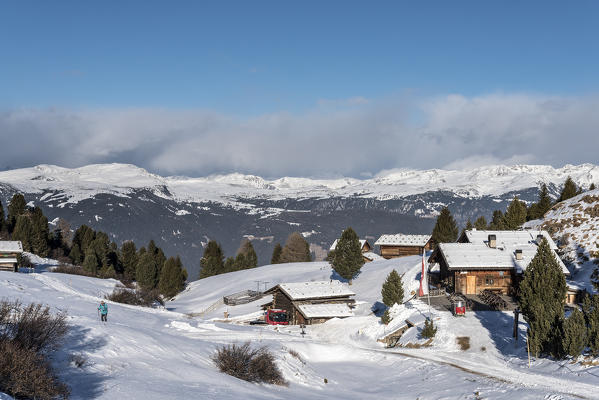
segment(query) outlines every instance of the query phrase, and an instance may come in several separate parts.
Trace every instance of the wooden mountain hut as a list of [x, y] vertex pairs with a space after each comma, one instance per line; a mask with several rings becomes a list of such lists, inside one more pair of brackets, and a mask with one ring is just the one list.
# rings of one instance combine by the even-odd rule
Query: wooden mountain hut
[[18, 269], [18, 261], [17, 257], [23, 253], [22, 243], [19, 241], [0, 241], [0, 270], [16, 272]]
[[430, 235], [384, 234], [375, 242], [375, 246], [379, 246], [381, 256], [386, 259], [415, 255], [421, 255], [424, 250], [432, 250], [434, 246]]
[[352, 306], [355, 301], [352, 297], [356, 295], [349, 289], [348, 285], [335, 281], [317, 281], [315, 282], [283, 283], [274, 286], [263, 293], [273, 295], [273, 301], [263, 306], [265, 308], [273, 308], [286, 310], [290, 324], [305, 324], [307, 325], [324, 322], [329, 319], [337, 317], [342, 318], [353, 315]]
[[[478, 231], [473, 235], [469, 235], [467, 230], [460, 239], [466, 242], [456, 243], [442, 243], [438, 245], [429, 259], [429, 270], [439, 268], [440, 274], [440, 280], [453, 284], [455, 292], [468, 295], [477, 295], [485, 289], [493, 291], [499, 294], [514, 295], [525, 270], [536, 253], [538, 244], [543, 236], [548, 240], [551, 248], [555, 251], [557, 247], [546, 232], [542, 233], [523, 231], [489, 231], [484, 241]], [[555, 256], [564, 274], [569, 277], [569, 271], [556, 253]]]

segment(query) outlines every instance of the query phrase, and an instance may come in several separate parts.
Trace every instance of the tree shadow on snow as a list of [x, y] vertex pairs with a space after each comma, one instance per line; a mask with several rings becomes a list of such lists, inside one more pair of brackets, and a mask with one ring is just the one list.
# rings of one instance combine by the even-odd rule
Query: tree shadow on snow
[[[344, 283], [349, 284], [349, 280], [342, 277], [333, 269], [331, 272], [331, 276], [330, 277], [331, 281], [334, 280]], [[355, 281], [360, 276], [361, 272], [360, 270], [353, 278], [352, 281]]]
[[71, 325], [63, 346], [53, 357], [55, 367], [61, 380], [71, 387], [71, 397], [76, 398], [89, 399], [98, 397], [104, 393], [104, 383], [108, 377], [93, 372], [93, 362], [85, 355], [88, 353], [94, 353], [104, 347], [108, 341], [102, 337], [90, 337], [90, 333], [91, 329], [75, 325]]
[[517, 340], [513, 336], [514, 313], [510, 312], [490, 311], [476, 311], [473, 312], [476, 317], [487, 330], [496, 348], [502, 355], [512, 357], [524, 359], [527, 358], [526, 345], [526, 324], [520, 313], [517, 334]]

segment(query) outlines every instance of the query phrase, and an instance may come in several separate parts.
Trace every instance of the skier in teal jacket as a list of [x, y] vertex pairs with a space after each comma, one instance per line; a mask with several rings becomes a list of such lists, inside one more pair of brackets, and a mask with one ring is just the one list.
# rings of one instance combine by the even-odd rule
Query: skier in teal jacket
[[108, 309], [107, 304], [103, 301], [101, 301], [99, 308], [98, 306], [98, 311], [101, 317], [101, 321], [106, 322], [107, 320]]

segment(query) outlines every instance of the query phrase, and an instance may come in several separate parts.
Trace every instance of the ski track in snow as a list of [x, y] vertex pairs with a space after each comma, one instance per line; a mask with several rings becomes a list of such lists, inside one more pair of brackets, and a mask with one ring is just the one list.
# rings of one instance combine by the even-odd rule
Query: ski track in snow
[[[455, 345], [455, 334], [449, 332], [459, 324], [471, 330], [482, 323], [477, 315], [457, 321], [447, 313], [435, 313], [439, 330], [436, 347], [421, 349], [382, 349], [370, 335], [378, 335], [378, 319], [369, 314], [369, 308], [379, 295], [381, 283], [392, 268], [406, 273], [406, 292], [416, 287], [409, 276], [418, 273], [419, 257], [413, 257], [400, 261], [380, 261], [366, 265], [352, 287], [362, 305], [358, 306], [356, 317], [308, 327], [306, 337], [301, 336], [298, 327], [249, 326], [219, 322], [217, 316], [223, 309], [214, 312], [211, 320], [187, 318], [184, 314], [236, 289], [238, 285], [252, 285], [254, 276], [274, 276], [277, 269], [280, 275], [306, 279], [320, 279], [331, 272], [326, 263], [290, 264], [283, 271], [280, 266], [260, 267], [242, 279], [247, 270], [228, 276], [217, 276], [193, 283], [163, 310], [109, 303], [108, 324], [100, 323], [95, 312], [98, 302], [116, 286], [117, 281], [49, 273], [19, 274], [0, 272], [0, 297], [19, 298], [26, 302], [38, 301], [67, 312], [74, 331], [55, 361], [60, 374], [73, 388], [73, 399], [103, 398], [180, 399], [184, 398], [243, 399], [356, 399], [405, 398], [436, 399], [475, 398], [474, 392], [480, 392], [482, 398], [514, 399], [535, 399], [598, 398], [599, 373], [594, 369], [595, 378], [583, 369], [571, 374], [561, 370], [559, 363], [541, 360], [530, 370], [522, 368], [523, 363], [516, 355], [515, 364], [491, 347], [493, 342], [480, 331], [480, 342], [490, 347], [485, 354], [458, 351]], [[250, 384], [219, 373], [209, 359], [218, 344], [241, 343], [246, 341], [271, 348], [285, 377], [290, 383], [289, 387]], [[85, 355], [89, 361], [83, 369], [73, 368], [68, 359], [72, 353]], [[264, 303], [264, 299], [252, 304], [229, 309], [232, 315], [254, 313], [258, 303]], [[414, 300], [410, 305], [415, 311], [428, 309], [424, 303]], [[299, 359], [288, 354], [290, 348], [300, 355]]]

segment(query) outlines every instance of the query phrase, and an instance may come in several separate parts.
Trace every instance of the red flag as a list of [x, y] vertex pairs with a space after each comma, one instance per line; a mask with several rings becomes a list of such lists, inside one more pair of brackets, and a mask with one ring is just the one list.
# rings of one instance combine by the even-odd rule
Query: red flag
[[425, 268], [425, 251], [423, 248], [422, 259], [422, 266], [420, 283], [419, 290], [419, 297], [423, 297], [424, 295], [428, 293], [428, 284], [426, 279]]

